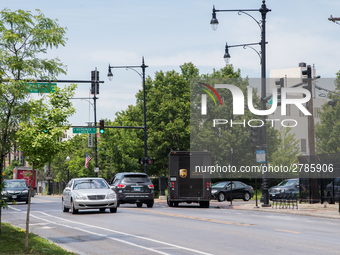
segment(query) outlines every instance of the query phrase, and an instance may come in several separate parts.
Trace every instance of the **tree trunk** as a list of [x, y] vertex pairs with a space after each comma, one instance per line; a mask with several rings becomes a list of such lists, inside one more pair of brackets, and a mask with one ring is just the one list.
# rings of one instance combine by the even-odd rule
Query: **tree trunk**
[[32, 185], [35, 174], [34, 165], [34, 163], [32, 163], [32, 167], [33, 171], [32, 172], [33, 174], [29, 188], [28, 199], [27, 215], [26, 218], [26, 227], [25, 244], [25, 252], [28, 252], [29, 230], [29, 217], [30, 211], [31, 199]]

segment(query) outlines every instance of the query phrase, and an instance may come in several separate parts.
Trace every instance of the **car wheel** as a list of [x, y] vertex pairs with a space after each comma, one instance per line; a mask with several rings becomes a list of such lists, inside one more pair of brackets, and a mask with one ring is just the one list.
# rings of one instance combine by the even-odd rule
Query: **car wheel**
[[120, 202], [118, 200], [117, 205], [118, 208], [120, 206]]
[[249, 192], [246, 192], [244, 195], [243, 200], [245, 201], [249, 201], [250, 200], [250, 196]]
[[78, 212], [78, 210], [74, 208], [74, 204], [72, 199], [71, 202], [71, 213], [73, 214], [77, 214]]
[[110, 208], [110, 212], [112, 213], [116, 213], [117, 211], [117, 207], [113, 208]]
[[28, 199], [24, 202], [27, 204], [28, 204]]
[[99, 208], [100, 212], [105, 212], [105, 208], [100, 208], [100, 210]]
[[140, 207], [138, 208], [142, 207], [143, 204], [141, 202], [137, 202], [139, 203], [136, 203], [137, 207]]
[[148, 203], [147, 202], [147, 207], [150, 208], [152, 208], [154, 203], [152, 202]]
[[218, 195], [218, 200], [219, 202], [223, 202], [225, 200], [225, 196], [223, 192], [220, 192]]
[[63, 212], [69, 212], [69, 208], [66, 208], [64, 204], [64, 200], [62, 198], [62, 206]]
[[180, 202], [173, 202], [174, 207], [178, 207], [179, 203]]

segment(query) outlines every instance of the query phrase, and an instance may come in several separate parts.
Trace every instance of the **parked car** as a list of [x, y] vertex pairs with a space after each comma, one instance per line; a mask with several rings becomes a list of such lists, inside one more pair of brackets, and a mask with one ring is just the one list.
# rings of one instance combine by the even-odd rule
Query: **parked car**
[[23, 179], [20, 179], [16, 180], [4, 180], [4, 182], [5, 186], [1, 193], [3, 199], [7, 202], [15, 201], [16, 202], [24, 202], [28, 205], [28, 194], [29, 188], [28, 188], [25, 180]]
[[254, 196], [254, 192], [253, 187], [242, 182], [238, 181], [232, 181], [232, 187], [230, 181], [226, 181], [224, 182], [220, 182], [213, 185], [212, 186], [212, 192], [211, 190], [212, 199], [216, 199], [220, 202], [226, 200], [230, 201], [232, 199], [243, 199], [244, 201], [248, 201]]
[[274, 199], [277, 195], [283, 192], [287, 193], [298, 194], [299, 194], [299, 179], [297, 178], [295, 179], [286, 179], [281, 182], [276, 186], [274, 186], [268, 189], [269, 194], [269, 198], [270, 200]]
[[154, 203], [154, 186], [151, 181], [147, 174], [143, 173], [138, 173], [127, 172], [123, 173], [117, 173], [111, 181], [111, 187], [117, 194], [118, 198], [118, 205], [128, 203], [132, 204], [136, 203], [137, 207], [142, 207], [143, 203], [147, 205], [147, 207], [152, 208]]
[[[327, 184], [326, 189], [326, 196], [329, 203], [334, 203], [334, 200], [339, 200], [340, 192], [340, 177], [334, 179], [333, 180], [333, 181]], [[334, 196], [333, 198], [333, 188], [334, 187]], [[334, 180], [334, 186], [333, 183]]]
[[71, 209], [72, 214], [77, 214], [79, 210], [94, 209], [98, 209], [102, 212], [109, 208], [111, 213], [117, 213], [117, 197], [116, 193], [112, 190], [109, 184], [102, 178], [76, 178], [69, 181], [63, 192], [62, 199], [62, 206], [63, 212], [67, 212]]

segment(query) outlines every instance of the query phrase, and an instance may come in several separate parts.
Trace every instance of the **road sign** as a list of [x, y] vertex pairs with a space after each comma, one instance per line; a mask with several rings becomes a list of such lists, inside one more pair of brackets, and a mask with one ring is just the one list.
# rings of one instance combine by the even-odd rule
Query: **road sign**
[[28, 83], [29, 85], [29, 89], [30, 93], [48, 93], [52, 92], [52, 94], [55, 90], [55, 87], [58, 85], [55, 83]]
[[73, 133], [89, 134], [96, 134], [96, 128], [88, 128], [80, 127], [82, 128], [77, 127], [79, 128], [73, 128]]
[[271, 98], [268, 103], [268, 105], [272, 105], [273, 98]]
[[267, 162], [265, 160], [265, 150], [256, 150], [256, 162], [259, 163], [263, 163]]
[[88, 135], [88, 147], [93, 147], [93, 141], [92, 143], [93, 139], [92, 141], [92, 135], [90, 132]]
[[95, 167], [94, 170], [95, 173], [99, 173], [99, 167]]

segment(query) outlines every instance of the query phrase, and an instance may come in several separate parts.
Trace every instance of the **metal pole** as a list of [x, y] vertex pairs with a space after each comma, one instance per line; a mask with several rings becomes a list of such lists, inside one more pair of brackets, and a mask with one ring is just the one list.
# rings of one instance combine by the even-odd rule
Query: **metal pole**
[[[267, 12], [270, 11], [266, 6], [265, 1], [263, 0], [263, 3], [261, 7], [260, 11], [262, 15], [262, 19], [261, 42], [261, 57], [262, 55], [261, 62], [261, 99], [265, 98], [266, 96], [266, 38], [266, 26], [265, 28], [266, 16]], [[264, 163], [267, 167], [267, 155], [268, 151], [267, 142], [267, 136], [266, 117], [268, 116], [263, 115], [262, 118], [263, 123], [264, 121], [264, 125], [262, 129], [262, 149], [265, 149], [266, 153], [265, 154], [265, 163]], [[264, 207], [268, 207], [270, 206], [269, 202], [268, 185], [268, 179], [266, 175], [264, 175], [263, 178], [263, 192], [264, 204], [261, 205]], [[261, 110], [266, 110], [266, 101], [262, 100]]]
[[[146, 97], [145, 80], [145, 70], [146, 66], [144, 62], [144, 57], [142, 57], [142, 67], [141, 65], [142, 71], [143, 88], [143, 92], [144, 116], [144, 153], [145, 161], [147, 158], [147, 132], [146, 115]], [[148, 173], [148, 163], [147, 161], [144, 165], [144, 169], [146, 174]]]
[[[97, 74], [97, 68], [95, 68], [95, 88], [93, 100], [94, 100], [94, 120], [95, 126], [97, 126], [96, 117], [96, 102], [97, 96], [96, 98], [97, 90], [97, 83], [98, 79]], [[95, 168], [99, 167], [98, 166], [97, 155], [97, 133], [96, 131], [95, 138]], [[96, 171], [95, 176], [96, 177], [98, 177], [98, 173]]]
[[[230, 172], [231, 178], [231, 186], [230, 201], [230, 206], [232, 206], [232, 185], [233, 187], [232, 183], [233, 185], [232, 178], [232, 171]], [[232, 167], [233, 153], [233, 148], [231, 148], [231, 169]]]
[[51, 177], [50, 172], [50, 163], [49, 161], [49, 165], [48, 176], [49, 176], [48, 183], [48, 190], [47, 195], [51, 195], [51, 188], [50, 175]]

